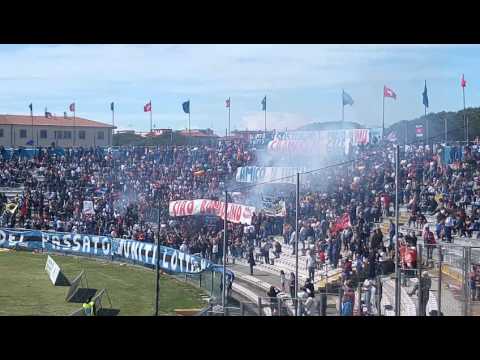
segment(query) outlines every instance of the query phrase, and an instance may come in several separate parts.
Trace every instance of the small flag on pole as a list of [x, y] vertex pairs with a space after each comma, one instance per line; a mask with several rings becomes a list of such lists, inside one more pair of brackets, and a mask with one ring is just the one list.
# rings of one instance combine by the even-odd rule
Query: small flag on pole
[[352, 97], [347, 93], [344, 90], [342, 93], [343, 106], [348, 105], [353, 105], [354, 102]]
[[396, 101], [396, 96], [397, 96], [395, 92], [391, 89], [385, 86], [384, 87], [384, 97], [390, 97], [395, 99]]
[[150, 102], [144, 105], [144, 112], [151, 112], [152, 108], [151, 104], [151, 100]]
[[265, 96], [262, 101], [261, 103], [262, 105], [262, 111], [266, 111], [266, 96]]
[[75, 103], [73, 103], [69, 105], [69, 108], [70, 112], [75, 112]]
[[29, 108], [32, 115], [33, 113], [33, 104], [32, 102], [29, 106]]
[[188, 114], [190, 113], [190, 102], [189, 100], [187, 101], [183, 103], [182, 102], [183, 111]]
[[426, 80], [425, 81], [425, 85], [424, 90], [422, 94], [423, 98], [423, 102], [424, 106], [428, 108], [429, 107], [429, 103], [427, 91]]
[[230, 98], [226, 99], [226, 103], [225, 101], [226, 105], [226, 108], [230, 108]]
[[111, 102], [110, 107], [111, 111], [114, 111], [114, 102]]
[[461, 85], [462, 88], [465, 88], [466, 86], [466, 80], [464, 78], [464, 74], [462, 74]]

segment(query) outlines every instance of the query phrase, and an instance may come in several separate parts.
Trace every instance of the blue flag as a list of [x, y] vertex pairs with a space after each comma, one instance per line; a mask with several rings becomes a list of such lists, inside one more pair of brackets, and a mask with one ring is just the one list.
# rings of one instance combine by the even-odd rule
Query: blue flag
[[182, 104], [183, 110], [185, 113], [189, 114], [190, 112], [190, 102], [189, 100], [187, 101]]
[[33, 112], [33, 104], [32, 102], [29, 106], [30, 111]]
[[348, 105], [353, 105], [354, 102], [352, 98], [349, 94], [344, 91], [342, 91], [342, 96], [343, 106]]
[[26, 145], [30, 145], [33, 146], [34, 144], [34, 142], [32, 138], [31, 140], [29, 140], [26, 144]]
[[112, 112], [113, 110], [114, 112], [114, 102], [111, 102], [110, 107]]
[[422, 96], [423, 94], [423, 102], [424, 106], [428, 108], [429, 107], [429, 103], [427, 91], [426, 81], [425, 80], [425, 85], [424, 90]]
[[262, 111], [266, 111], [266, 96], [265, 96], [262, 101], [261, 103], [262, 105]]

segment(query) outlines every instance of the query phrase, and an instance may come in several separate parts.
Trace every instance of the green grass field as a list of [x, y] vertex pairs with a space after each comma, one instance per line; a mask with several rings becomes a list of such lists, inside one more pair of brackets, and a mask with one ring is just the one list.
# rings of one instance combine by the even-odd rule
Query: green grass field
[[[66, 303], [65, 298], [68, 286], [53, 286], [45, 270], [47, 254], [33, 254], [29, 252], [13, 251], [11, 252], [0, 252], [0, 315], [68, 315], [80, 308], [82, 304], [76, 303]], [[71, 280], [83, 269], [87, 273], [88, 287], [100, 290], [106, 287], [112, 303], [112, 308], [120, 310], [119, 315], [153, 315], [155, 307], [155, 272], [148, 269], [130, 265], [94, 260], [82, 257], [62, 256], [51, 256], [61, 268], [65, 275]], [[185, 308], [201, 308], [205, 306], [205, 302], [201, 298], [203, 291], [189, 284], [177, 280], [167, 275], [161, 275], [160, 282], [160, 311], [162, 315], [174, 314], [174, 309]], [[103, 301], [105, 307], [109, 307], [108, 301]]]

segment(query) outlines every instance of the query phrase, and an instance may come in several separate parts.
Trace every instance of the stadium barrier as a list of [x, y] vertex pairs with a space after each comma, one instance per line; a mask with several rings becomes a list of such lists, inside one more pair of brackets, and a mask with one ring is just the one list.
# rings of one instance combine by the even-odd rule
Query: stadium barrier
[[[106, 259], [112, 261], [128, 262], [150, 268], [154, 268], [158, 264], [161, 270], [172, 274], [178, 273], [185, 274], [196, 274], [208, 271], [223, 273], [223, 267], [199, 256], [185, 253], [173, 248], [161, 246], [157, 259], [158, 247], [153, 243], [124, 239], [113, 238], [109, 236], [104, 236], [46, 231], [18, 229], [0, 228], [0, 248], [8, 248], [17, 250], [40, 251], [48, 253], [61, 253], [67, 255], [78, 255]], [[225, 274], [233, 280], [236, 275], [228, 268]]]

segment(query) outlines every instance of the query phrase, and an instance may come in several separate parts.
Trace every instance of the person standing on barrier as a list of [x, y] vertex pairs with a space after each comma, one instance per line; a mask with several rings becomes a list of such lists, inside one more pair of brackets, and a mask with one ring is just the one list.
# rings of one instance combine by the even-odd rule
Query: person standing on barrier
[[313, 250], [309, 250], [309, 253], [306, 261], [306, 265], [308, 273], [308, 277], [310, 278], [313, 283], [315, 274], [316, 266], [317, 265], [315, 256]]
[[293, 272], [290, 273], [289, 284], [290, 296], [293, 300], [295, 297], [295, 285], [296, 287], [295, 280], [295, 273]]
[[396, 233], [395, 224], [392, 222], [394, 221], [390, 219], [389, 226], [389, 248], [392, 249], [394, 248], [394, 244], [393, 239]]
[[285, 274], [283, 270], [280, 270], [280, 279], [282, 293], [283, 292], [287, 291], [286, 290], [286, 282], [287, 282]]
[[428, 225], [427, 225], [423, 234], [423, 237], [424, 243], [427, 248], [427, 265], [432, 259], [433, 250], [435, 243], [436, 245], [435, 238], [433, 232], [431, 232]]
[[256, 265], [254, 257], [254, 252], [253, 248], [250, 248], [248, 255], [248, 263], [250, 267], [250, 275], [253, 275], [253, 267]]

